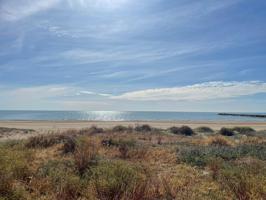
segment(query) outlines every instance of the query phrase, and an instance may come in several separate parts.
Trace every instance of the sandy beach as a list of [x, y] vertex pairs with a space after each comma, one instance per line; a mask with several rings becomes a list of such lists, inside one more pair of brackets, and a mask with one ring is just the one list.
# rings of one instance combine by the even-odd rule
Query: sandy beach
[[[39, 134], [47, 133], [50, 131], [63, 131], [69, 129], [78, 129], [87, 128], [93, 126], [104, 128], [111, 128], [117, 125], [130, 126], [134, 126], [144, 124], [148, 124], [153, 127], [158, 128], [166, 129], [173, 126], [181, 126], [185, 125], [192, 128], [196, 128], [202, 126], [207, 126], [215, 130], [218, 130], [223, 127], [229, 127], [227, 128], [238, 126], [244, 127], [247, 126], [252, 128], [258, 131], [262, 130], [266, 130], [266, 122], [239, 122], [217, 121], [17, 121], [0, 121], [0, 128], [10, 128], [15, 130], [7, 132], [0, 130], [0, 140], [15, 139], [23, 139]], [[32, 132], [28, 132], [26, 135], [24, 131], [29, 129], [35, 130]]]
[[195, 128], [201, 126], [208, 126], [213, 129], [217, 130], [223, 127], [246, 126], [251, 127], [256, 130], [266, 130], [266, 122], [239, 122], [217, 121], [0, 121], [0, 127], [16, 128], [29, 129], [33, 129], [37, 131], [44, 130], [55, 130], [76, 129], [89, 127], [94, 125], [100, 127], [105, 128], [109, 128], [118, 125], [130, 126], [134, 126], [140, 124], [148, 124], [153, 127], [160, 128], [168, 128], [172, 126], [179, 126], [186, 125], [192, 127], [190, 128]]

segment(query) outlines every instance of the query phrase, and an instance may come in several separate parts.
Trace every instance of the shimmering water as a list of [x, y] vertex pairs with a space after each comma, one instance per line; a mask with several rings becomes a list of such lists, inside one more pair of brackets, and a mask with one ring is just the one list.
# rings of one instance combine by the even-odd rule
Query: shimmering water
[[212, 112], [157, 112], [135, 111], [0, 111], [0, 120], [75, 120], [110, 121], [124, 121], [147, 120], [163, 121], [170, 120], [181, 120], [202, 121], [206, 120], [211, 121], [258, 121], [266, 122], [266, 118], [241, 117], [229, 116], [221, 116], [216, 113]]

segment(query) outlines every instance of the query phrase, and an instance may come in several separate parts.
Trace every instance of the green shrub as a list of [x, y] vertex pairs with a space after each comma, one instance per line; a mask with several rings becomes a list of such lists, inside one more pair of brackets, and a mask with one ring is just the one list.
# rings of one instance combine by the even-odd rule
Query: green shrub
[[74, 161], [76, 169], [81, 177], [89, 168], [89, 167], [94, 165], [97, 164], [98, 152], [98, 148], [97, 144], [89, 139], [85, 138], [80, 138], [77, 142], [77, 148], [75, 149], [74, 156]]
[[179, 127], [178, 127], [172, 126], [174, 127], [170, 127], [169, 130], [171, 133], [175, 134], [179, 134]]
[[222, 136], [216, 136], [214, 137], [209, 137], [207, 141], [209, 145], [220, 146], [232, 146], [232, 143], [226, 138]]
[[119, 132], [117, 133], [124, 132], [132, 132], [132, 128], [131, 127], [121, 126], [123, 125], [118, 125], [112, 128], [112, 132]]
[[[37, 170], [36, 179], [45, 179], [49, 181], [49, 184], [50, 188], [45, 190], [48, 192], [48, 190], [52, 190], [57, 200], [74, 200], [79, 199], [77, 198], [81, 196], [82, 188], [82, 182], [75, 172], [75, 163], [69, 160], [50, 160], [44, 164]], [[35, 186], [34, 184], [33, 187]]]
[[262, 160], [266, 160], [266, 145], [264, 144], [255, 144], [257, 145], [243, 144], [245, 145], [240, 145], [236, 147], [224, 146], [218, 146], [214, 145], [206, 146], [195, 146], [187, 147], [182, 149], [178, 152], [178, 156], [181, 160], [181, 161], [185, 162], [194, 166], [199, 166], [201, 167], [206, 166], [210, 159], [216, 158], [220, 158], [226, 161], [235, 160], [235, 159], [244, 157], [248, 156], [256, 158]]
[[82, 190], [83, 189], [82, 186], [80, 179], [76, 176], [71, 174], [61, 174], [63, 175], [59, 177], [58, 182], [55, 186], [54, 189], [55, 189], [56, 199], [59, 200], [77, 200], [81, 196]]
[[234, 135], [234, 131], [232, 129], [224, 128], [225, 127], [221, 128], [221, 131], [220, 129], [219, 134], [223, 135], [224, 136], [233, 136]]
[[27, 180], [30, 175], [31, 175], [31, 171], [29, 168], [29, 162], [30, 162], [32, 158], [32, 154], [31, 152], [26, 150], [22, 151], [21, 149], [15, 150], [17, 149], [4, 149], [0, 148], [0, 171], [6, 175], [10, 175], [13, 179], [22, 180]]
[[255, 132], [255, 130], [253, 128], [249, 127], [236, 127], [232, 128], [232, 130], [238, 132], [240, 134], [251, 134]]
[[0, 198], [2, 197], [3, 199], [12, 200], [16, 200], [25, 199], [24, 194], [20, 191], [18, 187], [15, 187], [14, 183], [17, 182], [23, 182], [27, 183], [32, 175], [33, 174], [29, 167], [29, 164], [32, 158], [32, 155], [30, 151], [20, 149], [12, 148], [4, 146], [1, 146], [0, 149]]
[[225, 163], [220, 171], [218, 180], [221, 185], [225, 190], [230, 191], [233, 195], [235, 199], [241, 199], [245, 200], [252, 199], [265, 199], [266, 189], [265, 187], [266, 183], [266, 170], [264, 162], [263, 164], [256, 163], [247, 164], [241, 163], [243, 164], [239, 164]]
[[69, 138], [65, 139], [64, 144], [62, 149], [64, 154], [70, 153], [74, 153], [77, 147], [77, 143], [76, 138], [72, 137], [67, 137]]
[[102, 128], [98, 128], [97, 126], [93, 126], [89, 128], [84, 128], [79, 131], [79, 134], [82, 135], [92, 135], [102, 133], [104, 132], [104, 129]]
[[151, 132], [152, 130], [151, 126], [147, 124], [143, 124], [145, 125], [139, 125], [135, 127], [135, 131], [140, 132]]
[[50, 134], [52, 135], [41, 135], [29, 138], [25, 145], [25, 147], [30, 148], [47, 148], [52, 146], [56, 144], [62, 143], [69, 137], [61, 134], [59, 135]]
[[208, 127], [202, 126], [203, 127], [199, 127], [195, 129], [196, 132], [205, 133], [213, 133], [214, 131], [214, 130]]
[[194, 132], [190, 127], [186, 126], [181, 126], [183, 127], [178, 128], [180, 127], [172, 127], [169, 129], [171, 133], [176, 134], [184, 135], [187, 136], [191, 136], [195, 134]]
[[136, 145], [136, 141], [132, 139], [130, 140], [121, 139], [117, 140], [113, 139], [109, 139], [107, 140], [102, 140], [102, 145], [107, 146], [113, 146], [118, 147], [126, 145], [126, 146], [131, 147], [135, 147]]
[[140, 199], [145, 198], [146, 185], [147, 177], [143, 169], [133, 164], [129, 164], [121, 161], [114, 162], [104, 162], [92, 169], [92, 174], [90, 175], [90, 179], [92, 184], [95, 189], [97, 197], [100, 199], [110, 200], [121, 199]]
[[37, 170], [37, 176], [44, 178], [47, 177], [55, 177], [62, 172], [69, 173], [74, 173], [74, 171], [75, 167], [74, 162], [67, 160], [59, 161], [61, 160], [47, 160], [49, 161], [45, 163], [40, 166]]

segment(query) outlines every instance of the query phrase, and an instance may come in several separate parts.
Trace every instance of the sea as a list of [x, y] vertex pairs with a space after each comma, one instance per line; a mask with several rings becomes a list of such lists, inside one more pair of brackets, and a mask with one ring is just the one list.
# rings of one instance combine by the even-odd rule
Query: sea
[[[250, 122], [266, 122], [266, 118], [245, 117], [233, 116], [222, 116], [215, 112], [167, 112], [145, 111], [37, 111], [21, 110], [17, 111], [13, 110], [2, 110], [0, 113], [0, 120], [73, 120], [96, 121], [170, 121], [227, 121]], [[264, 113], [244, 113], [247, 114], [266, 114]]]

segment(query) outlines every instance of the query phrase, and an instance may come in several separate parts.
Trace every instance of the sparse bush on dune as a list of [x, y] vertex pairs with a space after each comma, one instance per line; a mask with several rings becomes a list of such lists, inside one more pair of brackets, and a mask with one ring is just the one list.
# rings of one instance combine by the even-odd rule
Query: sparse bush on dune
[[136, 146], [136, 140], [132, 139], [117, 139], [119, 140], [113, 139], [103, 139], [105, 140], [101, 140], [103, 141], [101, 142], [103, 146], [112, 146], [119, 147], [125, 145], [129, 147], [133, 147]]
[[219, 134], [223, 135], [224, 136], [233, 136], [234, 135], [234, 131], [232, 129], [226, 128], [222, 127], [224, 128], [221, 128], [220, 132], [219, 130]]
[[187, 136], [191, 136], [195, 134], [194, 132], [190, 127], [186, 126], [181, 126], [183, 127], [173, 127], [169, 128], [170, 132], [174, 134], [184, 135]]
[[135, 158], [140, 159], [145, 157], [147, 153], [147, 148], [144, 146], [143, 145], [141, 146], [137, 144], [136, 140], [132, 139], [128, 140], [122, 139], [116, 140], [112, 139], [106, 140], [106, 139], [101, 141], [102, 145], [108, 147], [117, 147], [120, 154], [120, 158], [124, 159], [131, 158]]
[[25, 147], [30, 148], [47, 148], [52, 146], [56, 144], [63, 143], [65, 139], [66, 139], [69, 137], [62, 134], [50, 134], [48, 135], [42, 135], [36, 136], [29, 138], [25, 144]]
[[95, 192], [98, 199], [112, 200], [119, 199], [130, 199], [134, 200], [141, 199], [146, 199], [146, 192], [148, 188], [147, 183], [148, 176], [142, 168], [138, 166], [133, 164], [129, 164], [125, 162], [117, 161], [107, 162], [107, 161], [100, 164], [96, 167], [92, 169], [92, 173], [90, 176], [91, 183], [95, 189]]
[[241, 164], [225, 163], [222, 167], [219, 173], [218, 180], [221, 186], [225, 189], [233, 194], [233, 199], [249, 200], [250, 199], [265, 199], [266, 195], [266, 187], [265, 189], [266, 181], [265, 177], [266, 175], [266, 169], [264, 163], [260, 164], [254, 164], [250, 165], [246, 164]]
[[[37, 174], [31, 185], [32, 189], [36, 187], [37, 186], [42, 188], [38, 188], [39, 190], [44, 187], [44, 189], [49, 191], [53, 193], [54, 195], [54, 199], [63, 200], [74, 200], [78, 199], [81, 195], [82, 188], [82, 184], [79, 177], [75, 173], [75, 167], [74, 163], [68, 160], [63, 161], [53, 160], [49, 160], [48, 162], [44, 164], [38, 169]], [[43, 186], [39, 186], [39, 185], [44, 183], [43, 182], [39, 180], [47, 180], [44, 184]]]
[[221, 146], [232, 146], [232, 142], [231, 142], [226, 138], [222, 136], [214, 136], [216, 137], [211, 137], [207, 139], [207, 143], [208, 145]]
[[253, 128], [249, 127], [236, 127], [232, 128], [232, 130], [238, 132], [240, 134], [251, 134], [255, 132], [255, 130]]
[[169, 131], [174, 134], [178, 134], [179, 132], [179, 127], [178, 127], [172, 126], [174, 127], [169, 128]]
[[152, 127], [150, 125], [146, 124], [142, 125], [139, 125], [135, 127], [135, 131], [140, 132], [151, 132], [152, 131]]
[[31, 152], [27, 151], [28, 150], [0, 147], [0, 198], [10, 200], [8, 199], [15, 200], [26, 199], [23, 193], [22, 187], [20, 191], [18, 187], [14, 187], [15, 183], [22, 182], [28, 183], [29, 180], [33, 173], [30, 168], [29, 165], [32, 158], [32, 156]]
[[70, 153], [74, 153], [76, 149], [77, 145], [77, 139], [73, 137], [69, 137], [65, 139], [64, 144], [62, 149], [64, 154]]
[[190, 136], [194, 135], [194, 132], [190, 127], [186, 126], [182, 126], [181, 128], [180, 126], [179, 133], [183, 135]]
[[12, 178], [19, 180], [27, 180], [31, 174], [31, 171], [29, 167], [29, 163], [32, 161], [33, 157], [32, 152], [26, 150], [18, 149], [6, 149], [0, 148], [0, 171], [6, 174], [10, 174]]
[[252, 145], [244, 144], [235, 147], [225, 146], [209, 145], [211, 146], [196, 146], [186, 147], [180, 150], [178, 150], [178, 159], [180, 159], [184, 162], [195, 166], [199, 166], [202, 167], [207, 165], [209, 161], [210, 160], [214, 158], [220, 158], [226, 161], [236, 160], [236, 159], [249, 156], [262, 160], [266, 160], [266, 145], [264, 144], [260, 144]]
[[199, 127], [195, 129], [196, 132], [205, 133], [213, 133], [214, 131], [214, 130], [208, 127], [204, 126], [200, 127]]
[[65, 173], [74, 173], [75, 167], [75, 165], [73, 161], [69, 160], [48, 160], [47, 162], [40, 164], [42, 165], [38, 168], [36, 173], [37, 177], [41, 178], [52, 177], [58, 177], [56, 176], [62, 172]]
[[116, 133], [127, 132], [128, 133], [133, 131], [133, 128], [132, 127], [128, 127], [120, 125], [118, 125], [112, 128], [112, 132], [118, 132]]
[[104, 129], [103, 128], [99, 128], [96, 126], [92, 126], [89, 128], [84, 128], [80, 130], [79, 129], [79, 134], [82, 135], [90, 135], [102, 133], [104, 132]]
[[63, 174], [64, 178], [62, 177], [60, 177], [57, 185], [55, 185], [55, 189], [56, 197], [57, 200], [77, 200], [81, 196], [82, 186], [80, 179], [76, 176], [71, 174]]
[[76, 169], [81, 176], [88, 170], [90, 166], [97, 164], [98, 148], [98, 144], [94, 141], [89, 138], [80, 138], [77, 142], [77, 146], [73, 155], [74, 155], [74, 161]]

